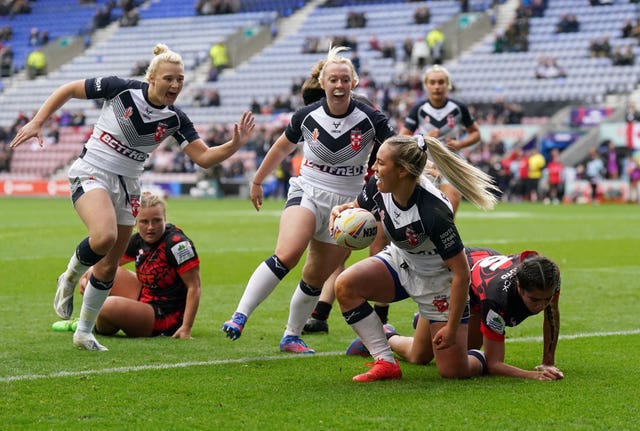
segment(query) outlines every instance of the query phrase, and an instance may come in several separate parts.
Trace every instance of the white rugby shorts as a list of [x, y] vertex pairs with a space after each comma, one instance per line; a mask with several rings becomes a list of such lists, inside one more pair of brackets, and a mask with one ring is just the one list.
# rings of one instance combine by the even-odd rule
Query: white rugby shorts
[[331, 236], [329, 230], [329, 223], [331, 211], [334, 206], [354, 201], [357, 196], [349, 196], [340, 194], [315, 187], [307, 182], [301, 177], [292, 177], [289, 182], [290, 186], [287, 198], [287, 203], [299, 201], [298, 205], [308, 209], [315, 214], [316, 222], [316, 227], [314, 235], [314, 239], [325, 243], [336, 244], [336, 242]]
[[138, 178], [125, 177], [105, 171], [92, 165], [80, 158], [78, 158], [72, 165], [68, 171], [68, 175], [71, 187], [71, 196], [73, 204], [85, 193], [94, 189], [101, 188], [107, 191], [111, 198], [116, 213], [117, 225], [134, 226], [140, 203], [140, 186]]
[[[407, 264], [400, 249], [393, 245], [389, 245], [375, 256], [384, 261], [397, 275], [400, 285], [406, 292], [418, 305], [419, 311], [421, 316], [432, 321], [443, 322], [448, 321], [449, 311], [449, 304], [451, 296], [451, 284], [453, 276], [449, 269], [445, 266], [440, 270], [419, 274]], [[467, 293], [467, 304], [469, 299]]]

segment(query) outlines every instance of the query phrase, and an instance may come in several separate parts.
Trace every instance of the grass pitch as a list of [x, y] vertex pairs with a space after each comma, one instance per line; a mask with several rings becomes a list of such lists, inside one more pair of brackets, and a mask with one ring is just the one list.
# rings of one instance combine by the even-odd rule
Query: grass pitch
[[[463, 203], [457, 221], [465, 244], [492, 247], [507, 253], [533, 248], [558, 262], [562, 272], [561, 335], [556, 360], [566, 379], [554, 383], [492, 377], [455, 381], [440, 379], [434, 366], [402, 364], [404, 377], [401, 381], [356, 384], [350, 378], [364, 370], [364, 359], [342, 354], [354, 335], [334, 307], [328, 335], [305, 336], [305, 341], [319, 353], [303, 357], [280, 353], [277, 346], [287, 319], [290, 296], [299, 278], [301, 264], [289, 274], [272, 295], [253, 313], [241, 339], [231, 342], [220, 330], [221, 323], [231, 315], [255, 266], [273, 252], [282, 201], [268, 201], [258, 214], [246, 200], [169, 200], [169, 220], [181, 226], [194, 241], [202, 261], [203, 294], [192, 340], [99, 337], [109, 352], [86, 352], [73, 349], [70, 333], [52, 332], [50, 324], [57, 319], [51, 307], [57, 275], [63, 270], [76, 244], [87, 234], [67, 199], [0, 199], [0, 396], [0, 429], [17, 430], [135, 429], [174, 430], [307, 430], [444, 430], [481, 429], [504, 430], [639, 430], [640, 403], [638, 399], [640, 344], [638, 315], [640, 300], [640, 206], [549, 206], [530, 204], [499, 204], [495, 211], [483, 212]], [[532, 368], [541, 361], [541, 314], [508, 331], [507, 361], [522, 368]], [[390, 320], [402, 334], [410, 333], [414, 304], [408, 300], [391, 306]], [[351, 257], [351, 262], [365, 255], [360, 251]], [[75, 300], [77, 316], [81, 298]]]

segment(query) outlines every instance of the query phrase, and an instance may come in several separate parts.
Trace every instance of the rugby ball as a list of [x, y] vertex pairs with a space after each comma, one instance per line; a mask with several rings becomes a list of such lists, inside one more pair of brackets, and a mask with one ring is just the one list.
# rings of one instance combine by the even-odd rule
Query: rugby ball
[[335, 218], [331, 234], [339, 246], [352, 250], [359, 250], [368, 247], [375, 239], [377, 232], [377, 225], [373, 214], [366, 210], [361, 208], [351, 208], [343, 211]]

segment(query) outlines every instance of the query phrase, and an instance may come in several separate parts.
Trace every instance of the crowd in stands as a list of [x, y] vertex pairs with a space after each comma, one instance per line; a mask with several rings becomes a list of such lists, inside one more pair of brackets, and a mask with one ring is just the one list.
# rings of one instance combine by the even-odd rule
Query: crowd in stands
[[548, 79], [563, 78], [567, 76], [567, 73], [565, 69], [559, 65], [557, 59], [554, 57], [547, 56], [543, 56], [539, 58], [539, 59], [534, 72], [536, 79]]
[[572, 14], [567, 13], [562, 15], [558, 23], [557, 22], [555, 33], [570, 33], [579, 32], [580, 28], [580, 24], [576, 16]]
[[[510, 149], [495, 135], [486, 142], [482, 142], [465, 151], [464, 155], [474, 164], [492, 175], [502, 191], [502, 199], [512, 201], [541, 201], [556, 203], [562, 200], [565, 181], [572, 178], [593, 181], [594, 160], [601, 160], [600, 178], [626, 179], [638, 186], [640, 179], [640, 161], [605, 142], [586, 160], [575, 168], [562, 166], [557, 149], [543, 155], [534, 146], [519, 144]], [[357, 90], [390, 116], [395, 127], [400, 127], [411, 106], [424, 97], [421, 72], [425, 66], [443, 62], [444, 35], [438, 28], [423, 36], [409, 36], [397, 53], [395, 44], [380, 41], [374, 33], [364, 49], [380, 52], [382, 57], [406, 63], [388, 85], [376, 82], [367, 69], [360, 68], [357, 39], [349, 36], [306, 37], [302, 49], [303, 53], [326, 53], [330, 45], [351, 47], [352, 60], [360, 75], [360, 84]], [[494, 52], [528, 51], [529, 18], [544, 15], [544, 0], [532, 0], [529, 7], [519, 6], [514, 20], [504, 33], [496, 34]], [[522, 105], [498, 99], [484, 107], [468, 106], [479, 125], [508, 124], [521, 124], [525, 116]], [[302, 106], [301, 86], [305, 76], [293, 81], [290, 93], [277, 96], [270, 100], [253, 99], [248, 109], [257, 114], [289, 113]], [[146, 169], [158, 172], [197, 172], [196, 168], [179, 148], [167, 146], [156, 152], [148, 161]], [[137, 8], [141, 2], [125, 0], [119, 3], [113, 1], [102, 6], [94, 18], [94, 28], [102, 28], [113, 21], [112, 12], [117, 5], [124, 9], [119, 25], [137, 25]], [[614, 64], [636, 64], [632, 45], [613, 48], [606, 34], [591, 43], [590, 56], [611, 58]], [[268, 125], [258, 125], [251, 141], [244, 150], [255, 152], [258, 165], [271, 145], [282, 132], [285, 125], [275, 122]], [[9, 171], [12, 153], [7, 144], [19, 126], [27, 121], [27, 116], [22, 113], [9, 130], [0, 129], [0, 171]], [[83, 113], [62, 112], [46, 129], [49, 144], [55, 145], [58, 127], [85, 125]], [[199, 0], [196, 4], [197, 13], [203, 15], [235, 12], [240, 6], [239, 1]], [[225, 43], [215, 43], [209, 52], [211, 65], [209, 81], [215, 81], [221, 70], [230, 66]], [[548, 79], [566, 76], [566, 72], [553, 57], [542, 55], [534, 73], [537, 78]], [[286, 190], [286, 180], [295, 173], [295, 155], [291, 155], [276, 172], [274, 195], [283, 197]], [[214, 168], [208, 175], [212, 178], [241, 178], [250, 174], [241, 162]], [[194, 106], [219, 106], [221, 102], [217, 89], [195, 89], [192, 96]], [[231, 132], [231, 126], [215, 124], [206, 129], [203, 138], [212, 145], [225, 142]], [[562, 16], [555, 28], [556, 33], [580, 32], [580, 24], [575, 15], [568, 13]], [[366, 14], [351, 11], [346, 14], [346, 28], [360, 28], [366, 26]], [[628, 19], [621, 29], [622, 37], [640, 37], [640, 21]], [[0, 59], [4, 58], [10, 46], [3, 42], [11, 40], [11, 27], [0, 29]], [[415, 23], [428, 23], [431, 17], [428, 6], [417, 7], [414, 17]], [[46, 30], [32, 28], [34, 48], [47, 43]], [[131, 71], [132, 76], [143, 76], [149, 63], [141, 60]], [[3, 74], [5, 70], [4, 60], [0, 60]]]
[[31, 13], [31, 6], [29, 0], [6, 0], [0, 2], [0, 16], [5, 16], [12, 17], [19, 14], [27, 14]]
[[235, 13], [240, 12], [241, 4], [240, 0], [198, 0], [195, 6], [195, 10], [198, 15], [211, 15]]

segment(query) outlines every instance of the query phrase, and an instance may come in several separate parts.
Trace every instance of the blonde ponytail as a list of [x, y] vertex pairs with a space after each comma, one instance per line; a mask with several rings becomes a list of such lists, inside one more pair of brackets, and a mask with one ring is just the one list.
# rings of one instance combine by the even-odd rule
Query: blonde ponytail
[[438, 169], [466, 199], [473, 203], [477, 207], [486, 210], [494, 208], [497, 202], [496, 192], [500, 194], [500, 189], [495, 185], [492, 179], [489, 175], [465, 161], [449, 150], [436, 138], [425, 136], [424, 140], [427, 146], [428, 151], [435, 164]]

